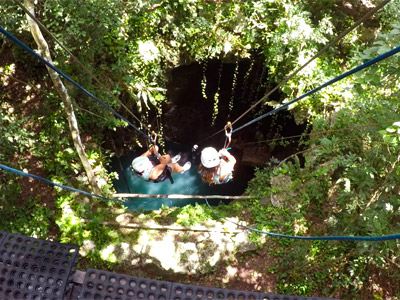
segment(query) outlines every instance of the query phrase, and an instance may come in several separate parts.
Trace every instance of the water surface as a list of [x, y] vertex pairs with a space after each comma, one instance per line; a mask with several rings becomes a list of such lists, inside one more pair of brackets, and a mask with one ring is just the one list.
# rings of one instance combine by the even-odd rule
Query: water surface
[[[168, 180], [159, 183], [147, 182], [133, 173], [130, 167], [131, 162], [137, 156], [132, 152], [131, 154], [114, 159], [112, 163], [112, 170], [119, 173], [119, 179], [114, 182], [115, 189], [119, 193], [159, 194], [179, 194], [202, 195], [239, 195], [243, 193], [247, 185], [247, 181], [251, 178], [254, 170], [239, 165], [235, 166], [234, 179], [231, 183], [215, 186], [210, 186], [202, 182], [197, 170], [197, 165], [193, 164], [191, 169], [183, 174], [173, 173], [174, 185]], [[128, 208], [135, 211], [157, 210], [163, 206], [174, 206], [181, 207], [189, 204], [200, 203], [205, 203], [205, 201], [200, 199], [165, 199], [143, 198], [128, 198], [125, 203]], [[210, 199], [209, 203], [216, 205], [222, 200]]]

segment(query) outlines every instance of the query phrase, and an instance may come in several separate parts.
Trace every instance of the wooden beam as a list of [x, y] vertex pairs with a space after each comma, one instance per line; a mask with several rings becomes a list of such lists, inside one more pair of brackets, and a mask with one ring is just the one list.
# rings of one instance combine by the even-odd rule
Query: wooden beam
[[118, 193], [113, 195], [113, 198], [154, 198], [175, 199], [251, 199], [255, 197], [249, 196], [241, 196], [219, 195], [196, 195], [174, 194], [143, 194], [123, 193]]
[[[194, 232], [202, 232], [211, 233], [232, 234], [236, 234], [244, 232], [246, 230], [234, 230], [228, 231], [220, 229], [192, 227], [174, 226], [168, 226], [156, 224], [152, 224], [151, 226], [135, 223], [122, 224], [115, 222], [109, 222], [105, 221], [99, 223], [105, 226], [113, 226], [121, 228], [132, 229], [144, 230], [167, 231], [171, 231]], [[86, 223], [90, 223], [92, 221], [87, 219], [83, 221]]]

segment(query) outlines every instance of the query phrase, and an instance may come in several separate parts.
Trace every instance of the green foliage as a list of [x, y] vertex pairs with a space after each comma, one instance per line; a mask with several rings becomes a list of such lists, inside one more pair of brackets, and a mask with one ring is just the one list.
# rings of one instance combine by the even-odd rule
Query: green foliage
[[[249, 193], [260, 199], [249, 210], [260, 228], [267, 228], [272, 231], [308, 235], [379, 235], [397, 233], [400, 214], [400, 204], [398, 197], [400, 182], [399, 105], [397, 88], [400, 73], [392, 66], [398, 64], [398, 55], [345, 82], [354, 88], [343, 97], [334, 97], [336, 87], [322, 92], [314, 98], [321, 104], [303, 103], [312, 117], [313, 130], [309, 140], [305, 141], [304, 166], [297, 159], [284, 161], [257, 171], [255, 178], [249, 185]], [[361, 291], [367, 291], [379, 299], [387, 296], [382, 283], [377, 287], [372, 287], [367, 284], [376, 273], [384, 273], [394, 290], [398, 287], [399, 277], [395, 273], [396, 266], [391, 262], [398, 259], [396, 242], [374, 243], [333, 243], [322, 242], [276, 241], [274, 245], [277, 261], [274, 268], [278, 278], [279, 292], [309, 295], [322, 289], [322, 294], [331, 295], [341, 290], [340, 298], [359, 298]], [[383, 52], [398, 42], [395, 23], [393, 29], [379, 37], [367, 51], [355, 54], [353, 61], [357, 63]], [[264, 214], [279, 222], [275, 224], [262, 218]], [[335, 109], [327, 110], [330, 105]]]
[[14, 232], [45, 239], [49, 236], [49, 232], [51, 228], [50, 219], [51, 221], [52, 215], [50, 209], [46, 207], [38, 200], [27, 200], [24, 206], [16, 205], [12, 205], [12, 204], [2, 208], [0, 227], [3, 230], [10, 232]]
[[[287, 0], [225, 1], [166, 0], [159, 3], [152, 1], [93, 0], [87, 1], [58, 0], [38, 2], [38, 16], [63, 44], [69, 48], [102, 83], [98, 84], [56, 45], [51, 43], [55, 59], [60, 67], [115, 108], [119, 107], [118, 98], [141, 113], [141, 118], [146, 121], [149, 110], [161, 111], [161, 104], [167, 100], [166, 89], [169, 72], [176, 66], [215, 59], [230, 61], [251, 57], [255, 53], [263, 53], [270, 82], [278, 82], [313, 56], [336, 34], [349, 27], [353, 20], [340, 12], [340, 5], [331, 1], [291, 1]], [[298, 122], [308, 121], [313, 129], [309, 139], [303, 138], [304, 162], [296, 156], [283, 162], [272, 161], [264, 168], [259, 168], [247, 191], [254, 199], [216, 208], [219, 215], [245, 218], [258, 229], [293, 234], [334, 235], [376, 235], [397, 232], [400, 215], [399, 191], [400, 181], [400, 138], [398, 89], [400, 85], [399, 56], [395, 56], [359, 74], [331, 86], [291, 108]], [[34, 169], [56, 181], [87, 189], [87, 180], [73, 147], [61, 103], [57, 95], [48, 87], [46, 74], [38, 72], [37, 64], [0, 36], [0, 75], [2, 92], [0, 96], [0, 160], [22, 169]], [[392, 295], [382, 286], [374, 291], [369, 282], [388, 283], [396, 289], [400, 280], [396, 267], [400, 259], [396, 242], [378, 243], [338, 243], [274, 240], [268, 245], [275, 260], [270, 271], [276, 273], [279, 293], [332, 295], [342, 298], [362, 298], [361, 292], [366, 290], [377, 299]], [[89, 265], [112, 268], [117, 261], [116, 245], [122, 242], [134, 242], [137, 237], [124, 235], [116, 228], [103, 226], [102, 222], [110, 220], [117, 205], [101, 203], [57, 190], [53, 199], [56, 211], [51, 211], [37, 198], [19, 199], [26, 186], [12, 175], [0, 175], [0, 228], [45, 238], [55, 222], [58, 227], [60, 240], [78, 244]], [[381, 26], [373, 29], [372, 38], [364, 39], [363, 32], [369, 28], [362, 27], [331, 48], [283, 86], [281, 90], [287, 99], [297, 96], [340, 73], [399, 44], [399, 3], [393, 1], [378, 20]], [[114, 118], [81, 94], [71, 89], [71, 94], [80, 108], [78, 115], [88, 154], [97, 174], [102, 178], [101, 184], [104, 194], [112, 193], [112, 175], [106, 169], [111, 154], [101, 148], [104, 128], [125, 127], [125, 123]], [[148, 215], [161, 223], [172, 219], [185, 226], [200, 224], [217, 217], [203, 204], [174, 209], [167, 209]], [[22, 11], [8, 0], [0, 5], [0, 18], [3, 25], [33, 46]], [[21, 76], [22, 72], [29, 82], [21, 84], [17, 94], [10, 92], [11, 76]], [[218, 118], [219, 89], [213, 96], [213, 120]], [[261, 248], [266, 239], [254, 233], [251, 237]], [[204, 78], [201, 82], [202, 95], [206, 99], [207, 83]], [[238, 68], [237, 64], [233, 80], [235, 85]]]
[[209, 219], [213, 218], [212, 212], [207, 206], [195, 204], [194, 206], [188, 205], [182, 208], [177, 211], [177, 223], [184, 226], [191, 226], [195, 224], [202, 224]]
[[[57, 182], [87, 190], [88, 183], [78, 157], [73, 146], [63, 109], [57, 96], [51, 92], [40, 95], [42, 83], [37, 83], [33, 80], [29, 82], [19, 82], [21, 89], [15, 94], [15, 89], [8, 88], [14, 81], [19, 66], [12, 64], [7, 64], [0, 69], [1, 86], [4, 91], [0, 96], [1, 101], [0, 110], [0, 162], [50, 179]], [[116, 231], [107, 230], [102, 227], [84, 223], [85, 218], [92, 220], [110, 217], [109, 209], [118, 206], [100, 204], [94, 199], [98, 211], [95, 215], [91, 212], [92, 206], [85, 203], [76, 195], [70, 194], [66, 195], [58, 189], [54, 192], [55, 197], [51, 194], [46, 195], [39, 193], [35, 196], [30, 196], [31, 183], [13, 174], [0, 175], [0, 205], [1, 209], [0, 228], [12, 232], [17, 232], [45, 239], [59, 234], [58, 238], [63, 241], [83, 245], [86, 240], [94, 240], [96, 247], [87, 255], [95, 262], [105, 261], [112, 262], [114, 257], [107, 255], [106, 248], [117, 241], [121, 237], [113, 235]], [[99, 184], [102, 188], [104, 195], [112, 194], [113, 190], [111, 180], [115, 174], [108, 172], [105, 167], [109, 160], [109, 154], [102, 151], [94, 139], [90, 143], [86, 143], [88, 155], [96, 173], [100, 178]], [[36, 187], [41, 187], [41, 183], [37, 183]], [[34, 188], [39, 192], [43, 188]], [[28, 102], [25, 107], [23, 101]], [[98, 137], [102, 136], [97, 132]], [[43, 199], [38, 198], [43, 195]]]
[[[74, 53], [79, 53], [78, 58], [91, 69], [105, 84], [110, 89], [114, 89], [114, 95], [119, 96], [128, 93], [130, 102], [135, 103], [139, 111], [156, 106], [165, 99], [166, 75], [172, 67], [196, 61], [205, 61], [213, 58], [228, 59], [235, 57], [243, 58], [250, 57], [254, 50], [264, 52], [269, 69], [269, 75], [273, 81], [280, 79], [290, 70], [299, 65], [327, 41], [327, 35], [332, 35], [333, 27], [328, 16], [323, 16], [318, 20], [311, 20], [309, 12], [301, 5], [286, 0], [272, 1], [265, 0], [244, 2], [240, 1], [221, 2], [184, 0], [180, 1], [164, 1], [161, 5], [146, 1], [125, 2], [120, 0], [110, 1], [99, 0], [82, 3], [75, 1], [60, 0], [46, 3], [41, 11], [43, 21], [62, 43]], [[59, 51], [57, 60], [61, 62], [64, 69], [74, 73], [87, 86], [91, 86], [90, 78], [74, 65], [69, 63], [67, 54]], [[105, 95], [106, 99], [117, 105], [111, 98]], [[300, 81], [307, 78], [309, 74], [304, 74]], [[96, 91], [100, 87], [93, 87]], [[291, 96], [292, 92], [286, 91]]]

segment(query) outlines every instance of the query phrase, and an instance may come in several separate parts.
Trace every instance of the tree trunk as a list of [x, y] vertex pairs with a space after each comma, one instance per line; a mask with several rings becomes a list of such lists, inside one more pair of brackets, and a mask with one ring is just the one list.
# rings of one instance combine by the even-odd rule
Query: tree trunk
[[[80, 136], [78, 124], [71, 99], [66, 88], [61, 80], [59, 75], [53, 70], [51, 68], [47, 67], [51, 79], [57, 91], [63, 102], [73, 142], [87, 175], [88, 179], [93, 191], [96, 193], [100, 193], [101, 191], [97, 183], [97, 179], [86, 154]], [[41, 32], [39, 27], [34, 20], [27, 15], [28, 24], [29, 24], [32, 35], [43, 57], [51, 63], [53, 63], [48, 45]], [[25, 7], [34, 15], [34, 0], [24, 0]]]

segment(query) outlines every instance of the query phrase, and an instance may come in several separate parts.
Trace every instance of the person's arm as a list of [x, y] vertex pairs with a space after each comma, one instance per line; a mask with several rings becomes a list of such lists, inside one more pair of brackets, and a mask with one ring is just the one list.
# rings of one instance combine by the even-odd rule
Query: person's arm
[[[219, 180], [221, 183], [225, 183], [231, 180], [234, 167], [236, 163], [236, 160], [234, 156], [229, 153], [226, 149], [222, 149], [218, 152], [223, 160], [220, 165], [219, 174]], [[229, 178], [228, 180], [226, 179]]]
[[236, 160], [234, 156], [230, 154], [228, 150], [224, 148], [219, 151], [220, 156], [221, 155], [225, 162], [228, 162], [226, 163], [232, 164], [232, 168], [236, 163]]
[[158, 155], [158, 149], [159, 149], [157, 145], [153, 146], [151, 146], [149, 150], [148, 150], [140, 156], [144, 156], [148, 157], [152, 155], [154, 155], [158, 157], [159, 153]]

